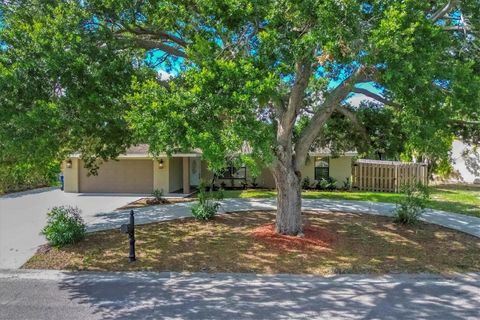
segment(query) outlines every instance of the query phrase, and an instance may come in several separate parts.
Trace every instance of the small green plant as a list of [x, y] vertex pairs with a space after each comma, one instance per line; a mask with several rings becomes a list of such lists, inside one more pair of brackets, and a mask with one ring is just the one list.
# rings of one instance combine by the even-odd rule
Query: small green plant
[[258, 184], [256, 180], [256, 177], [254, 177], [252, 178], [251, 187], [254, 189], [258, 187]]
[[350, 178], [348, 177], [347, 176], [343, 182], [343, 190], [348, 191], [352, 189], [352, 183]]
[[394, 221], [401, 224], [407, 225], [411, 225], [416, 224], [421, 216], [425, 212], [426, 203], [429, 198], [429, 191], [428, 187], [423, 184], [419, 182], [408, 184], [403, 185], [401, 189], [403, 196], [398, 202], [395, 210]]
[[75, 243], [84, 239], [86, 232], [86, 228], [83, 220], [80, 214], [81, 212], [78, 208], [67, 206], [62, 206], [58, 207], [53, 207], [47, 215], [48, 218], [46, 226], [43, 228], [42, 232], [46, 237], [48, 241], [52, 246], [59, 247], [69, 244]]
[[246, 181], [242, 181], [241, 184], [243, 189], [246, 190], [248, 186], [248, 182]]
[[326, 178], [323, 178], [317, 181], [316, 184], [315, 188], [319, 190], [327, 190], [331, 191], [336, 189], [336, 181], [334, 178], [330, 177]]
[[223, 198], [223, 188], [215, 192], [211, 191], [207, 192], [205, 184], [202, 181], [199, 186], [198, 201], [192, 208], [192, 216], [198, 220], [209, 220], [213, 218], [217, 212], [220, 205], [220, 203], [216, 201]]
[[311, 182], [309, 177], [307, 176], [303, 179], [302, 184], [302, 189], [307, 190], [311, 188]]
[[152, 194], [152, 195], [155, 199], [156, 200], [159, 202], [161, 202], [163, 199], [164, 194], [163, 190], [155, 189]]

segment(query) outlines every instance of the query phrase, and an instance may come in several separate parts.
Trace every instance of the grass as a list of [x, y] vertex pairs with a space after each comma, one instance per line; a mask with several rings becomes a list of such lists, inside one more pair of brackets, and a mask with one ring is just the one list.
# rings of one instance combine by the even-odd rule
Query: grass
[[[429, 208], [480, 217], [480, 187], [476, 186], [458, 185], [445, 185], [431, 187], [431, 198], [427, 204]], [[346, 200], [359, 200], [377, 202], [396, 203], [403, 195], [396, 193], [352, 191], [304, 191], [301, 196], [306, 199], [323, 199]], [[225, 198], [272, 198], [276, 196], [276, 192], [271, 190], [252, 189], [250, 190], [226, 190], [224, 193]]]
[[89, 234], [84, 241], [60, 249], [54, 248], [45, 249], [38, 253], [25, 264], [24, 268], [110, 271], [123, 270], [150, 270], [154, 271], [288, 273], [326, 275], [346, 273], [369, 273], [380, 274], [398, 272], [429, 272], [447, 274], [454, 272], [480, 272], [480, 239], [435, 225], [420, 223], [411, 229], [394, 224], [390, 218], [346, 213], [304, 212], [304, 219], [310, 227], [333, 236], [332, 241], [323, 245], [279, 247], [261, 238], [254, 237], [251, 232], [274, 221], [274, 212], [257, 211], [245, 213], [234, 213], [218, 216], [211, 222], [200, 222], [190, 218], [138, 226], [136, 233], [138, 262], [128, 263], [128, 241], [126, 236], [114, 230]]

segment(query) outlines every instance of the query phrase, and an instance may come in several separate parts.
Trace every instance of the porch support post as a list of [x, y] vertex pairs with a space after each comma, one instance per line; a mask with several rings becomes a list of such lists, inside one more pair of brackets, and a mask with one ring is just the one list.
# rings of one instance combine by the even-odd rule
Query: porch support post
[[185, 194], [189, 194], [190, 192], [190, 161], [189, 157], [183, 157], [183, 193]]

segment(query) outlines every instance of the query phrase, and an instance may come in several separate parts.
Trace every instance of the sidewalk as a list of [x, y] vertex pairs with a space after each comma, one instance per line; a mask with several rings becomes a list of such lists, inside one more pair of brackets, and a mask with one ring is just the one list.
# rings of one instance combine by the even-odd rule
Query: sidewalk
[[[392, 216], [396, 204], [370, 202], [366, 201], [330, 200], [324, 199], [303, 199], [302, 204], [303, 210], [315, 210], [335, 212], [345, 212], [362, 213], [375, 215]], [[480, 237], [480, 218], [430, 209], [427, 209], [421, 220], [453, 229], [469, 234]], [[193, 202], [168, 205], [164, 205], [141, 208], [135, 210], [136, 223], [141, 224], [175, 219], [180, 218], [191, 217], [191, 208]], [[220, 212], [258, 210], [276, 210], [276, 200], [272, 199], [226, 199], [221, 201], [221, 207]], [[117, 228], [123, 223], [127, 223], [129, 211], [121, 211], [96, 214], [87, 221], [89, 231], [94, 231]]]

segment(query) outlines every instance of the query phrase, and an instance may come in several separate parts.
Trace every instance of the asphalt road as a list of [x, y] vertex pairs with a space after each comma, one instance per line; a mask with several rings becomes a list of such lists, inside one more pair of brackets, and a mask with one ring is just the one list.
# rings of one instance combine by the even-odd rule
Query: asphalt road
[[0, 271], [0, 319], [63, 319], [258, 319], [472, 319], [480, 319], [480, 274], [463, 275], [450, 279], [429, 275], [408, 275], [402, 274], [378, 277], [366, 276], [339, 276], [327, 278], [308, 276], [279, 275], [275, 276], [260, 276], [245, 274], [194, 274], [186, 275], [174, 273], [74, 273], [47, 271]]

